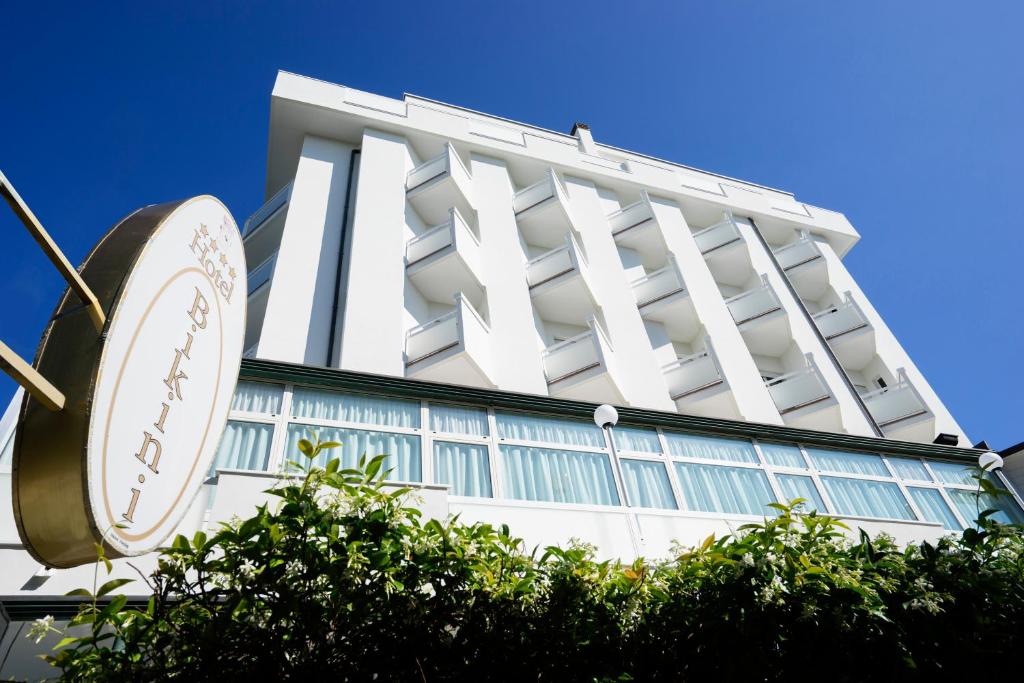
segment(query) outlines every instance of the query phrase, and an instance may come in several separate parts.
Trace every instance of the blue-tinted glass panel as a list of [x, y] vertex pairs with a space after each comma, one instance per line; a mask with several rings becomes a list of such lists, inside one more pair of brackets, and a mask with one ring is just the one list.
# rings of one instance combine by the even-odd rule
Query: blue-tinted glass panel
[[462, 496], [491, 497], [492, 493], [489, 461], [487, 447], [483, 445], [434, 441], [434, 478], [437, 483], [448, 484], [452, 495]]
[[418, 402], [328, 391], [300, 387], [296, 387], [293, 393], [291, 413], [294, 417], [407, 428], [418, 428], [420, 424], [420, 406]]
[[917, 459], [894, 457], [889, 457], [889, 462], [896, 474], [901, 480], [908, 481], [921, 481], [930, 482], [932, 479], [922, 461]]
[[908, 491], [926, 521], [942, 524], [946, 530], [961, 531], [962, 526], [942, 497], [941, 493], [936, 489], [912, 487], [908, 487]]
[[228, 420], [220, 441], [216, 455], [207, 476], [212, 476], [220, 469], [266, 470], [268, 465], [274, 429], [274, 425]]
[[617, 450], [650, 453], [662, 453], [657, 431], [626, 427], [616, 427], [611, 430], [615, 444]]
[[759, 445], [766, 460], [771, 466], [807, 469], [807, 465], [798, 446], [773, 443], [761, 442]]
[[674, 456], [724, 461], [752, 463], [759, 463], [757, 455], [751, 442], [741, 440], [702, 436], [688, 434], [665, 432], [666, 443], [670, 454]]
[[948, 494], [965, 520], [971, 523], [976, 521], [980, 513], [990, 509], [998, 511], [990, 518], [1005, 524], [1024, 524], [1024, 513], [1013, 499], [1009, 496], [994, 496], [983, 493], [978, 497], [977, 492], [961, 489], [946, 489]]
[[587, 422], [543, 417], [520, 413], [496, 412], [496, 421], [499, 438], [516, 440], [600, 448], [606, 447], [602, 430], [592, 422]]
[[508, 497], [522, 500], [599, 505], [619, 505], [619, 500], [608, 456], [604, 454], [507, 445], [502, 445], [500, 449], [504, 492]]
[[430, 428], [433, 432], [456, 434], [461, 434], [485, 437], [489, 435], [487, 416], [486, 411], [478, 408], [437, 404], [431, 404], [429, 408], [430, 422]]
[[687, 509], [699, 511], [755, 515], [773, 515], [777, 513], [766, 505], [775, 501], [765, 473], [760, 469], [719, 466], [677, 462], [675, 466], [681, 486], [684, 505]]
[[677, 509], [665, 464], [661, 462], [627, 459], [623, 459], [621, 463], [623, 476], [630, 506], [636, 507], [668, 509]]
[[281, 385], [247, 381], [238, 381], [232, 401], [231, 410], [235, 411], [268, 414], [278, 414], [281, 408], [283, 389]]
[[786, 502], [799, 498], [806, 499], [801, 508], [805, 511], [815, 510], [823, 513], [827, 511], [824, 503], [811, 477], [800, 475], [794, 475], [777, 473], [775, 476]]
[[821, 471], [874, 476], [891, 476], [885, 466], [880, 456], [875, 454], [826, 450], [808, 448], [807, 452], [815, 466]]
[[974, 464], [959, 463], [938, 461], [929, 461], [929, 466], [932, 470], [940, 482], [948, 484], [956, 484], [977, 487], [978, 483], [974, 476], [978, 471]]
[[306, 465], [310, 462], [298, 449], [299, 440], [305, 438], [316, 443], [317, 436], [321, 442], [339, 442], [341, 446], [323, 451], [313, 463], [323, 468], [330, 459], [340, 458], [342, 469], [355, 467], [364, 454], [368, 460], [378, 455], [387, 455], [383, 468], [390, 471], [386, 479], [399, 481], [420, 482], [421, 476], [420, 436], [415, 435], [315, 426], [293, 423], [288, 426], [285, 458]]
[[911, 520], [915, 519], [912, 510], [895, 483], [832, 477], [821, 477], [822, 482], [834, 506], [836, 514], [845, 515]]

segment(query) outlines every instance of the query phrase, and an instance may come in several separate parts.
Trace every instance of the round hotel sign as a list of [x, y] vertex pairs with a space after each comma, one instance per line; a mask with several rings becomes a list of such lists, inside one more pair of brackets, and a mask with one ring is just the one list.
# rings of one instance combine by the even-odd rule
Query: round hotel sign
[[182, 521], [210, 468], [232, 399], [244, 342], [247, 286], [244, 254], [238, 229], [227, 209], [214, 197], [204, 196], [180, 202], [147, 207], [125, 218], [97, 244], [80, 271], [107, 313], [105, 328], [98, 337], [74, 295], [66, 291], [44, 335], [34, 365], [66, 394], [65, 409], [53, 413], [26, 396], [16, 437], [13, 474], [15, 514], [22, 539], [31, 553], [47, 566], [67, 567], [95, 560], [95, 543], [103, 541], [110, 556], [138, 555], [156, 549]]

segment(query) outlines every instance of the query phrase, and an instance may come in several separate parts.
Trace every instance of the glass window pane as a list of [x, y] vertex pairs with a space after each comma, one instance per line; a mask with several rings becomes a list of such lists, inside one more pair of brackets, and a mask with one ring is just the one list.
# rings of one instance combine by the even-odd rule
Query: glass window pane
[[603, 454], [503, 445], [501, 449], [502, 474], [505, 494], [511, 498], [526, 500], [599, 505], [619, 505], [619, 500], [608, 456]]
[[430, 420], [430, 428], [433, 432], [471, 435], [484, 437], [489, 435], [488, 423], [486, 410], [477, 408], [439, 404], [430, 404], [429, 408]]
[[658, 508], [663, 509], [677, 509], [667, 472], [664, 463], [629, 459], [623, 459], [621, 463], [623, 476], [629, 504], [634, 507]]
[[761, 442], [759, 445], [764, 456], [767, 462], [774, 466], [807, 469], [807, 465], [800, 451], [799, 446]]
[[702, 436], [687, 434], [665, 432], [666, 443], [670, 454], [676, 456], [737, 462], [759, 463], [758, 458], [751, 442], [741, 440]]
[[382, 454], [388, 456], [382, 468], [392, 470], [386, 477], [390, 480], [417, 482], [421, 481], [420, 436], [412, 435], [308, 425], [293, 423], [288, 426], [285, 458], [308, 466], [308, 459], [298, 449], [298, 441], [304, 437], [315, 443], [317, 435], [321, 442], [340, 442], [340, 447], [324, 451], [315, 459], [314, 464], [323, 468], [330, 459], [340, 458], [342, 468], [354, 468], [364, 454], [368, 460]]
[[415, 401], [382, 398], [355, 394], [350, 394], [300, 387], [296, 387], [293, 393], [291, 413], [293, 417], [301, 417], [325, 420], [408, 428], [418, 428], [420, 424], [420, 404]]
[[1024, 524], [1024, 513], [1013, 499], [1009, 496], [994, 496], [982, 493], [979, 500], [976, 496], [976, 491], [972, 491], [960, 489], [945, 489], [964, 519], [972, 523], [976, 522], [980, 512], [990, 509], [998, 510], [991, 518], [1005, 524]]
[[450, 494], [460, 496], [492, 497], [492, 490], [487, 447], [483, 445], [445, 442], [434, 442], [434, 479], [438, 483], [451, 485]]
[[941, 493], [936, 489], [908, 487], [908, 491], [921, 512], [925, 520], [934, 523], [941, 523], [945, 529], [960, 532], [963, 528], [942, 497]]
[[627, 451], [651, 453], [661, 453], [661, 447], [656, 431], [626, 427], [616, 427], [611, 429], [616, 448], [623, 451]]
[[279, 385], [258, 382], [238, 381], [236, 387], [231, 406], [232, 411], [272, 414], [280, 413], [283, 391], [283, 387]]
[[677, 462], [675, 464], [682, 490], [683, 502], [687, 509], [701, 511], [756, 515], [774, 515], [774, 510], [765, 506], [775, 501], [765, 473], [760, 469], [728, 467]]
[[930, 482], [932, 479], [924, 465], [920, 460], [908, 458], [889, 457], [888, 460], [898, 477], [903, 480], [914, 481], [923, 481]]
[[601, 429], [591, 422], [576, 421], [517, 413], [496, 412], [496, 419], [499, 438], [569, 445], [605, 448], [605, 441]]
[[978, 483], [973, 477], [978, 472], [974, 464], [934, 461], [929, 461], [929, 466], [940, 482], [950, 484], [957, 484], [977, 487]]
[[842, 515], [847, 515], [912, 520], [916, 518], [898, 486], [894, 483], [831, 477], [822, 477], [821, 479], [835, 507], [835, 512]]
[[801, 505], [804, 511], [810, 511], [815, 510], [823, 513], [827, 511], [824, 503], [811, 477], [807, 476], [784, 474], [779, 473], [775, 476], [787, 504], [795, 498], [802, 498], [807, 501]]
[[808, 448], [807, 452], [812, 461], [819, 470], [831, 472], [877, 476], [891, 476], [880, 457], [875, 454], [826, 450]]
[[274, 425], [229, 420], [226, 425], [215, 457], [207, 476], [213, 476], [220, 469], [267, 470], [274, 429]]

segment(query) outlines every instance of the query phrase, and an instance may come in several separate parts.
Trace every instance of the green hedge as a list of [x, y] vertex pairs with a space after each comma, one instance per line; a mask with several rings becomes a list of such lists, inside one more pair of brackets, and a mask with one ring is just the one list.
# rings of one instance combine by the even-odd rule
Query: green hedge
[[[178, 537], [148, 581], [153, 595], [146, 610], [128, 609], [121, 598], [104, 607], [87, 601], [76, 622], [92, 625], [86, 637], [65, 639], [51, 660], [69, 679], [108, 680], [494, 680], [513, 681], [674, 680], [933, 680], [992, 674], [1024, 653], [1024, 571], [1021, 529], [981, 519], [978, 528], [931, 543], [901, 548], [885, 537], [849, 542], [838, 520], [779, 505], [779, 516], [679, 552], [665, 563], [598, 562], [588, 546], [530, 550], [505, 527], [424, 520], [408, 505], [408, 493], [383, 488], [378, 457], [361, 470], [339, 471], [337, 460], [273, 490], [280, 503], [208, 536]], [[106, 595], [120, 582], [80, 593]], [[300, 447], [311, 456], [324, 447], [303, 442]], [[35, 632], [54, 629], [44, 621]]]

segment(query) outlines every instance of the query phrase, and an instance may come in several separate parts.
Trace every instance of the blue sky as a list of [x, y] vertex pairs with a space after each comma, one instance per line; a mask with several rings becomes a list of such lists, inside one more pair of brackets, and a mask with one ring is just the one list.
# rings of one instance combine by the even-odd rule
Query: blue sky
[[[658, 3], [479, 3], [294, 3], [142, 3], [33, 8], [26, 1], [6, 7], [0, 37], [0, 165], [75, 263], [118, 218], [141, 205], [204, 193], [219, 195], [241, 223], [262, 201], [270, 89], [279, 68], [398, 98], [405, 91], [566, 132], [575, 119], [589, 122], [598, 141], [792, 191], [800, 200], [844, 212], [864, 237], [846, 264], [970, 436], [1001, 448], [1024, 439], [1021, 263], [1024, 253], [1020, 166], [1024, 157], [1024, 65], [1018, 44], [1024, 4], [944, 2], [668, 2]], [[64, 285], [8, 210], [0, 213], [0, 295], [5, 305], [0, 338], [29, 358]], [[13, 382], [0, 377], [0, 396], [13, 392]]]

